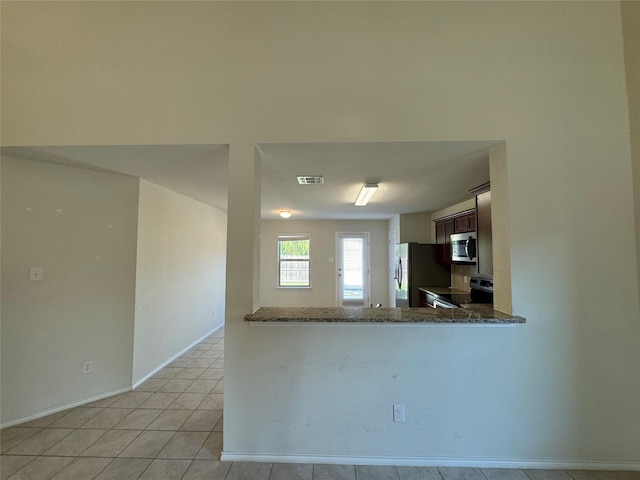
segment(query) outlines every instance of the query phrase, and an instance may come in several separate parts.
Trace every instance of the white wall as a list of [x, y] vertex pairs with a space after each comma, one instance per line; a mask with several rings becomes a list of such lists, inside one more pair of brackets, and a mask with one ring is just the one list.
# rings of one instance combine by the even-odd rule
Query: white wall
[[[111, 393], [125, 391], [196, 340], [224, 323], [225, 301], [226, 213], [146, 181], [127, 176], [28, 160], [2, 157], [2, 196], [2, 425], [12, 424]], [[40, 282], [28, 282], [30, 267], [43, 267], [45, 278]], [[92, 375], [80, 375], [81, 363], [88, 360], [95, 362]]]
[[[26, 160], [2, 157], [2, 425], [40, 412], [130, 387], [133, 338], [138, 180], [132, 177]], [[44, 273], [42, 281], [29, 282], [29, 269], [40, 266]], [[89, 360], [94, 361], [94, 373], [81, 376], [81, 363]]]
[[511, 262], [509, 219], [508, 182], [507, 159], [506, 145], [502, 142], [493, 146], [490, 151], [491, 197], [492, 242], [493, 258], [494, 307], [502, 312], [512, 313]]
[[430, 214], [427, 212], [417, 212], [419, 213], [401, 214], [400, 217], [400, 242], [403, 243], [410, 242], [431, 243], [435, 237], [431, 235], [430, 220]]
[[[635, 208], [636, 242], [640, 242], [640, 61], [640, 31], [637, 27], [640, 23], [640, 3], [635, 1], [622, 1], [624, 44], [628, 102], [632, 159], [632, 165], [635, 193], [634, 200]], [[638, 260], [638, 272], [640, 280], [640, 254]]]
[[176, 354], [207, 333], [223, 325], [225, 305], [226, 213], [220, 210], [145, 180], [141, 179], [138, 228], [135, 324], [133, 366], [133, 381], [134, 385]]
[[[264, 306], [316, 306], [321, 307], [336, 306], [337, 275], [336, 268], [336, 232], [370, 232], [371, 299], [369, 303], [389, 305], [387, 227], [387, 221], [317, 220], [313, 221], [291, 220], [261, 221], [260, 253], [260, 294], [259, 305]], [[312, 289], [277, 289], [276, 285], [278, 272], [277, 265], [277, 236], [284, 233], [309, 233], [311, 237], [311, 254], [310, 265]]]
[[[214, 143], [230, 144], [228, 258], [237, 267], [227, 270], [224, 453], [301, 455], [345, 453], [352, 456], [378, 455], [391, 461], [400, 456], [471, 464], [521, 461], [638, 467], [640, 436], [640, 377], [640, 336], [636, 250], [628, 111], [620, 7], [618, 2], [5, 2], [2, 7], [2, 141], [7, 145]], [[513, 311], [528, 318], [525, 325], [510, 329], [291, 327], [251, 328], [242, 319], [254, 307], [257, 233], [254, 202], [259, 198], [254, 144], [275, 142], [480, 140], [506, 140], [507, 153]], [[409, 409], [403, 425], [390, 422], [390, 402], [403, 401]]]
[[[399, 232], [400, 228], [400, 215], [395, 215], [393, 216], [388, 221], [388, 228], [389, 232], [394, 231], [396, 232], [396, 243], [400, 242]], [[434, 238], [433, 235], [432, 238]]]

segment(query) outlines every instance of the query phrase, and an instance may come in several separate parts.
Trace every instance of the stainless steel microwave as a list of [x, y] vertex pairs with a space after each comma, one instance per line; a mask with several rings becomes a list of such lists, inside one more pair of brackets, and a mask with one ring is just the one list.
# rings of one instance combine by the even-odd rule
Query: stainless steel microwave
[[450, 236], [451, 242], [451, 262], [472, 263], [477, 263], [477, 241], [476, 232], [467, 232], [465, 233], [453, 234]]

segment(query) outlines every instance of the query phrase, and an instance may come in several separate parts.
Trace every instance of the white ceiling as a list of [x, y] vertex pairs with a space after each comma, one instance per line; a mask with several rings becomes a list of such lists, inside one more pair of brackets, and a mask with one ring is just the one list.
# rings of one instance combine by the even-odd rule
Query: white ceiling
[[[276, 219], [280, 210], [291, 210], [297, 219], [386, 219], [395, 214], [437, 210], [473, 197], [468, 190], [489, 180], [488, 148], [495, 142], [487, 141], [463, 142], [318, 143], [314, 144], [257, 144], [262, 171], [262, 219]], [[223, 210], [227, 211], [228, 145], [136, 145], [132, 146], [77, 146], [1, 147], [2, 155], [119, 173], [143, 178]], [[379, 189], [367, 207], [354, 207], [354, 201], [363, 183], [378, 183]], [[325, 183], [321, 185], [298, 185], [297, 175], [324, 175]]]
[[[278, 218], [279, 210], [291, 210], [293, 218], [316, 219], [387, 219], [396, 214], [438, 210], [471, 198], [470, 189], [489, 181], [489, 147], [496, 142], [487, 141], [463, 142], [395, 142], [373, 143], [279, 144], [261, 144], [257, 146], [262, 166], [262, 219]], [[380, 187], [366, 207], [355, 207], [354, 202], [364, 183], [377, 183]], [[298, 185], [297, 175], [323, 175], [325, 184]]]
[[75, 146], [1, 147], [2, 155], [107, 171], [143, 178], [160, 185], [226, 211], [227, 207], [228, 145], [132, 145], [128, 146]]

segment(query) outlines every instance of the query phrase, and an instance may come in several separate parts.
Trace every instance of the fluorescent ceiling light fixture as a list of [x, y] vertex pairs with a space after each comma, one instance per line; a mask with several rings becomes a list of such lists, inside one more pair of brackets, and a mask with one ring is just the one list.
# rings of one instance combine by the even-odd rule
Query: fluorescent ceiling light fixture
[[281, 211], [280, 210], [279, 214], [283, 219], [287, 219], [291, 217], [292, 215], [293, 214], [289, 211], [285, 210]]
[[365, 206], [370, 200], [375, 193], [378, 187], [378, 184], [370, 184], [368, 183], [363, 186], [355, 202], [355, 206]]

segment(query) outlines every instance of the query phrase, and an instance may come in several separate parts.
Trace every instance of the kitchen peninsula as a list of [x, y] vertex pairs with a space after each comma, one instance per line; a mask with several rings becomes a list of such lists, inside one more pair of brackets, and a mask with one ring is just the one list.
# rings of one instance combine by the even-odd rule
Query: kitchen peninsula
[[254, 324], [311, 323], [373, 324], [411, 325], [430, 324], [490, 324], [511, 325], [525, 323], [525, 318], [518, 316], [510, 315], [493, 309], [491, 305], [475, 305], [471, 308], [442, 309], [438, 308], [373, 308], [351, 307], [260, 307], [253, 313], [245, 316], [245, 321]]

